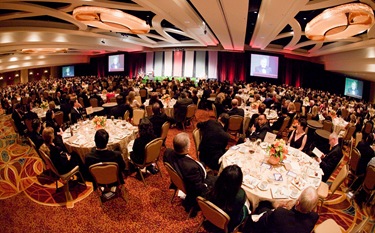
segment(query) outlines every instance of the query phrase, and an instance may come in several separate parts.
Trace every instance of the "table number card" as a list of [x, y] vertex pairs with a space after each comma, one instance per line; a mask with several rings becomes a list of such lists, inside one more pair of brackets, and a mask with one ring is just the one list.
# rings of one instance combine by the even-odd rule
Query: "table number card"
[[274, 143], [275, 140], [277, 135], [269, 132], [267, 132], [264, 139], [264, 142], [268, 142], [266, 143], [270, 144]]

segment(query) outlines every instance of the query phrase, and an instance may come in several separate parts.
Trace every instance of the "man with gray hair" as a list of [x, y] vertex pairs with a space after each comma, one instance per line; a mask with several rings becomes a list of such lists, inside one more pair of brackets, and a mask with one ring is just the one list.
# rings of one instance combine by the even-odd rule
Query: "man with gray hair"
[[262, 214], [258, 221], [255, 222], [249, 221], [244, 232], [248, 232], [248, 228], [251, 232], [268, 233], [310, 233], [313, 229], [319, 217], [317, 213], [314, 211], [318, 202], [318, 195], [316, 189], [310, 186], [303, 190], [301, 194], [297, 200], [295, 204], [290, 210], [284, 207], [287, 207], [283, 204], [277, 206], [276, 209], [272, 209], [270, 202], [264, 202], [269, 206], [265, 207], [262, 202], [255, 213]]
[[328, 154], [324, 155], [323, 154], [321, 158], [317, 157], [316, 156], [316, 160], [320, 163], [320, 168], [323, 170], [324, 174], [322, 178], [323, 183], [324, 182], [328, 182], [327, 181], [339, 163], [343, 156], [342, 150], [340, 145], [338, 142], [338, 135], [334, 132], [330, 134], [329, 139], [329, 144], [331, 148]]
[[177, 172], [183, 180], [185, 184], [186, 190], [186, 196], [185, 200], [183, 204], [187, 212], [196, 205], [196, 196], [205, 196], [210, 189], [213, 185], [216, 177], [208, 176], [206, 171], [202, 164], [195, 160], [189, 156], [190, 142], [189, 135], [186, 133], [180, 133], [175, 136], [173, 140], [173, 144], [174, 150], [169, 148], [165, 151], [163, 159], [164, 162], [168, 162]]

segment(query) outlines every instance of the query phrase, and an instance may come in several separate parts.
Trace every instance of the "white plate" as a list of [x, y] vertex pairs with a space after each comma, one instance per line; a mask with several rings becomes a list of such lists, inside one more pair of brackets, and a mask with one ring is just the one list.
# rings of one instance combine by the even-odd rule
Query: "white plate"
[[263, 181], [258, 184], [258, 188], [263, 191], [265, 191], [269, 189], [269, 184], [267, 182]]

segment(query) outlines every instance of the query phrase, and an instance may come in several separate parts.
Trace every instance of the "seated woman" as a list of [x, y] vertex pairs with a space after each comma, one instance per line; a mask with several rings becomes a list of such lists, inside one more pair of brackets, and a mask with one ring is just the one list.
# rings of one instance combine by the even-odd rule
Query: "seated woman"
[[248, 215], [248, 209], [245, 204], [247, 199], [245, 191], [241, 187], [243, 179], [243, 174], [240, 167], [236, 165], [230, 165], [225, 168], [220, 174], [213, 188], [208, 196], [208, 200], [209, 200], [220, 208], [229, 215], [230, 219], [228, 226], [229, 232], [232, 232], [235, 227], [241, 223], [244, 218]]
[[216, 108], [216, 112], [217, 116], [219, 116], [223, 113], [224, 113], [228, 112], [226, 111], [224, 105], [222, 103], [223, 99], [219, 96], [220, 95], [216, 96], [214, 104]]
[[42, 136], [44, 140], [44, 144], [40, 148], [40, 150], [43, 150], [50, 158], [55, 167], [60, 174], [65, 174], [71, 171], [75, 166], [79, 165], [80, 170], [83, 176], [86, 177], [87, 172], [85, 172], [85, 167], [81, 159], [77, 153], [73, 153], [70, 155], [64, 145], [56, 145], [54, 141], [55, 138], [54, 133], [54, 129], [51, 127], [47, 127], [42, 131]]
[[[133, 151], [130, 153], [130, 157], [132, 161], [138, 164], [142, 164], [144, 162], [145, 156], [145, 146], [154, 139], [157, 137], [154, 135], [153, 126], [149, 119], [147, 118], [142, 118], [138, 127], [139, 131], [138, 136], [134, 141], [133, 147]], [[150, 173], [155, 174], [159, 171], [153, 166], [155, 165], [151, 165], [146, 168]]]
[[300, 118], [298, 121], [296, 128], [291, 134], [289, 138], [288, 143], [291, 147], [295, 148], [301, 151], [304, 151], [307, 140], [307, 135], [305, 132], [307, 125], [307, 123], [305, 119], [304, 118]]
[[130, 91], [127, 97], [127, 101], [130, 106], [134, 109], [141, 107], [142, 104], [138, 102], [135, 98], [135, 93], [134, 91]]
[[319, 107], [315, 105], [312, 107], [312, 118], [310, 119], [314, 120], [319, 121]]

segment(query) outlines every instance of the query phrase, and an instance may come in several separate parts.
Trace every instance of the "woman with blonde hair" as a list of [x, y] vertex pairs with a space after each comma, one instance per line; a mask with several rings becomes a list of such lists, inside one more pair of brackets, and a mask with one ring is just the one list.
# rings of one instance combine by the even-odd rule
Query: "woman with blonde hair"
[[135, 93], [134, 91], [130, 91], [127, 97], [127, 101], [130, 106], [134, 109], [135, 108], [139, 108], [141, 105], [142, 104], [138, 102], [135, 98]]

